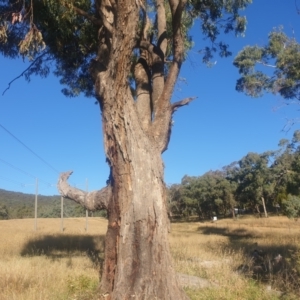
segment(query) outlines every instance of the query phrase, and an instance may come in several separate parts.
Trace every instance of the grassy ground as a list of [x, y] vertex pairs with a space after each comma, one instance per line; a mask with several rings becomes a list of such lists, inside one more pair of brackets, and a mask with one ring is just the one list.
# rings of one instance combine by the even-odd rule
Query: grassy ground
[[[192, 288], [185, 288], [191, 299], [224, 299], [228, 300], [243, 299], [247, 300], [256, 299], [300, 299], [300, 283], [298, 275], [300, 271], [300, 223], [289, 220], [283, 217], [273, 217], [266, 219], [257, 219], [253, 218], [234, 220], [221, 220], [214, 223], [173, 223], [170, 238], [171, 250], [177, 272], [200, 277], [208, 280], [212, 285], [202, 289]], [[85, 219], [64, 219], [64, 232], [60, 233], [60, 219], [38, 219], [38, 231], [34, 232], [34, 221], [31, 219], [0, 221], [0, 300], [56, 300], [70, 299], [74, 300], [97, 299], [97, 287], [99, 280], [99, 270], [103, 256], [103, 241], [106, 228], [106, 220], [98, 218], [89, 218], [88, 232], [85, 232]], [[237, 271], [241, 265], [251, 266], [251, 255], [256, 248], [263, 253], [263, 264], [279, 254], [283, 257], [283, 263], [278, 271], [259, 274], [241, 273]]]

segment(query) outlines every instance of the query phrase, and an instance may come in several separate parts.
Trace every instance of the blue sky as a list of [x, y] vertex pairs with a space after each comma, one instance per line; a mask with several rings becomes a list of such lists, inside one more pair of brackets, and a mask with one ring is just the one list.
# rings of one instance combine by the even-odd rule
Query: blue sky
[[[298, 118], [299, 113], [297, 105], [286, 106], [279, 96], [269, 95], [256, 99], [251, 98], [235, 91], [235, 83], [238, 77], [238, 71], [232, 64], [235, 54], [246, 45], [263, 45], [267, 42], [268, 32], [282, 24], [287, 34], [300, 40], [300, 17], [297, 13], [294, 0], [255, 0], [245, 12], [248, 20], [246, 36], [237, 38], [232, 35], [224, 36], [225, 40], [230, 46], [233, 56], [226, 59], [215, 57], [216, 65], [211, 69], [201, 64], [201, 58], [196, 52], [206, 45], [201, 36], [196, 24], [191, 33], [195, 41], [195, 45], [189, 55], [180, 75], [184, 80], [179, 81], [174, 94], [173, 102], [194, 95], [199, 98], [187, 106], [180, 109], [174, 115], [174, 125], [170, 144], [163, 156], [165, 164], [165, 180], [167, 184], [179, 183], [184, 175], [199, 176], [210, 170], [219, 169], [241, 158], [249, 152], [262, 152], [276, 149], [280, 138], [291, 138], [294, 130], [299, 129], [299, 123], [295, 124], [289, 131], [283, 130], [289, 121]], [[0, 188], [27, 193], [35, 193], [35, 177], [39, 180], [39, 193], [45, 195], [57, 194], [56, 183], [60, 171], [74, 170], [70, 183], [80, 188], [92, 190], [99, 189], [104, 185], [108, 176], [108, 171], [103, 150], [100, 113], [99, 107], [94, 104], [94, 100], [81, 97], [69, 99], [63, 96], [57, 78], [50, 76], [45, 80], [34, 76], [29, 84], [23, 77], [13, 83], [3, 97], [2, 93], [7, 87], [8, 83], [25, 69], [26, 63], [10, 60], [0, 57], [0, 135]], [[40, 157], [36, 156], [9, 134], [6, 129]]]

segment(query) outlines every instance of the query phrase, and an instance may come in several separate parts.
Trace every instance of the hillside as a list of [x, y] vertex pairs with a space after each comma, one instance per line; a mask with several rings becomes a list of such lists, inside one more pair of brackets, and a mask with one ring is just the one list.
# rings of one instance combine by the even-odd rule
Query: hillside
[[[0, 189], [0, 219], [15, 219], [30, 218], [34, 217], [34, 212], [35, 194], [28, 194]], [[59, 195], [49, 196], [38, 195], [38, 203], [37, 214], [38, 218], [53, 218], [61, 216], [61, 198]], [[81, 217], [85, 216], [85, 209], [79, 205], [72, 201], [68, 199], [64, 199], [64, 217]], [[103, 216], [103, 212], [97, 212], [92, 214], [95, 216]]]

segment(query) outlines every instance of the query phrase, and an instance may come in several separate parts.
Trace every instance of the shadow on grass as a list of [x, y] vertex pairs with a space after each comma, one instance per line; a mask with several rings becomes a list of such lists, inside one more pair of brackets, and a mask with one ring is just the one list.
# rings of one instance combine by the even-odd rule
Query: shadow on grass
[[257, 230], [253, 230], [253, 228], [238, 228], [218, 227], [214, 225], [209, 225], [205, 227], [199, 227], [198, 232], [202, 234], [209, 235], [213, 234], [228, 237], [229, 241], [226, 247], [230, 247], [233, 250], [241, 250], [247, 255], [251, 255], [252, 251], [260, 249], [259, 250], [265, 253], [269, 253], [273, 255], [286, 254], [297, 251], [298, 249], [294, 243], [289, 245], [285, 244], [281, 244], [278, 238], [280, 234], [273, 233], [273, 237], [268, 237], [269, 241], [271, 239], [273, 240], [266, 245], [265, 246], [264, 241], [266, 239], [265, 235]]
[[99, 236], [69, 235], [63, 234], [65, 235], [46, 235], [35, 238], [30, 240], [26, 242], [21, 252], [21, 256], [39, 256], [44, 255], [49, 257], [54, 260], [61, 258], [70, 258], [70, 257], [86, 255], [92, 262], [96, 266], [101, 266], [103, 262], [104, 256], [104, 244], [105, 236]]
[[240, 228], [232, 229], [229, 230], [225, 227], [207, 226], [205, 227], [199, 227], [198, 230], [199, 231], [203, 234], [209, 235], [210, 234], [215, 234], [224, 236], [228, 236], [231, 239], [252, 238], [253, 238], [257, 235], [250, 230], [248, 230], [244, 228]]
[[[207, 225], [209, 226], [197, 228], [199, 233], [207, 235], [218, 235], [228, 237], [229, 243], [225, 243], [221, 245], [221, 252], [235, 252], [239, 251], [243, 254], [244, 262], [235, 270], [239, 273], [262, 282], [267, 282], [277, 287], [282, 290], [290, 291], [300, 296], [300, 249], [295, 241], [293, 242], [297, 237], [291, 237], [290, 243], [281, 243], [280, 233], [271, 233], [266, 237], [265, 233], [257, 231], [252, 228], [238, 228], [218, 227], [218, 225]], [[214, 246], [211, 244], [212, 251]], [[264, 242], [268, 239], [267, 243]]]

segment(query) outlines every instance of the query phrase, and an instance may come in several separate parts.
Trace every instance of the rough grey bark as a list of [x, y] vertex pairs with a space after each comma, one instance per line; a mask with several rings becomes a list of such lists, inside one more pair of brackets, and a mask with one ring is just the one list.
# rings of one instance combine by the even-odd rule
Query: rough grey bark
[[[108, 227], [105, 246], [105, 259], [102, 272], [101, 291], [109, 299], [125, 300], [130, 299], [188, 299], [179, 284], [178, 279], [172, 265], [168, 239], [169, 220], [167, 214], [166, 191], [164, 180], [164, 169], [161, 154], [167, 148], [171, 132], [172, 115], [177, 108], [188, 104], [194, 98], [188, 98], [171, 105], [171, 97], [179, 72], [183, 58], [184, 47], [180, 29], [181, 15], [185, 5], [185, 1], [170, 0], [171, 11], [173, 18], [173, 32], [174, 58], [170, 65], [168, 75], [164, 73], [164, 57], [166, 49], [165, 31], [166, 27], [164, 1], [158, 0], [158, 31], [160, 36], [158, 45], [150, 44], [147, 30], [148, 20], [145, 11], [146, 1], [122, 0], [117, 2], [106, 0], [104, 6], [99, 4], [100, 15], [106, 19], [101, 30], [101, 39], [104, 43], [100, 43], [98, 55], [91, 66], [91, 72], [95, 81], [95, 90], [101, 106], [105, 151], [111, 172], [109, 185], [100, 191], [88, 193], [71, 188], [66, 181], [70, 173], [63, 173], [59, 181], [59, 189], [63, 195], [80, 203], [89, 209], [106, 208], [108, 213]], [[128, 74], [130, 73], [132, 52], [137, 46], [140, 50], [140, 57], [134, 69], [134, 74], [136, 85], [136, 99], [132, 95], [128, 81]], [[144, 11], [144, 27], [139, 30], [139, 14]]]

